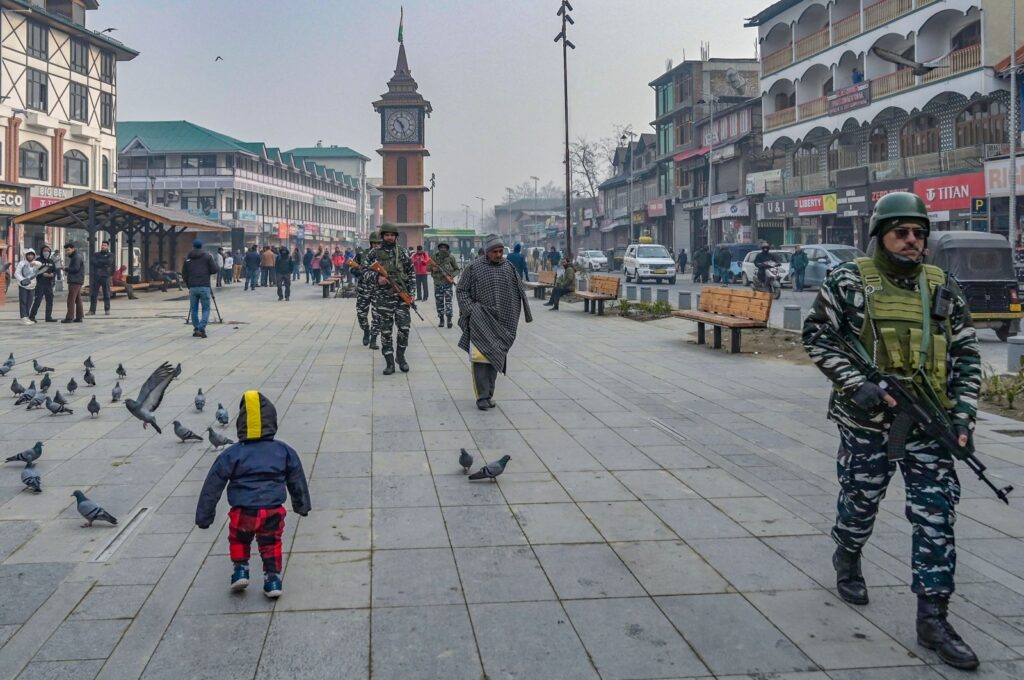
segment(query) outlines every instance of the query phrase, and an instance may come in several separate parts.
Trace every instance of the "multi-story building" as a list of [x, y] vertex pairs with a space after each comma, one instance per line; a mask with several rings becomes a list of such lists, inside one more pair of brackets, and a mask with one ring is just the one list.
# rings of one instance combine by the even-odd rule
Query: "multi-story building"
[[96, 0], [0, 0], [0, 60], [3, 66], [0, 88], [0, 126], [3, 130], [0, 164], [0, 241], [10, 245], [6, 257], [13, 259], [28, 246], [38, 250], [45, 241], [57, 252], [65, 241], [83, 236], [75, 231], [41, 226], [11, 226], [10, 217], [89, 190], [114, 191], [116, 167], [117, 62], [132, 60], [138, 53], [108, 35], [86, 28], [88, 13], [98, 7]]
[[588, 243], [594, 247], [606, 250], [625, 246], [643, 236], [649, 236], [664, 243], [665, 200], [659, 197], [658, 183], [657, 143], [655, 134], [646, 133], [616, 148], [611, 163], [613, 176], [599, 185], [599, 199], [604, 217], [599, 228], [601, 236], [599, 244], [593, 239], [588, 239]]
[[355, 244], [361, 216], [361, 179], [260, 142], [245, 142], [186, 121], [121, 122], [118, 126], [118, 192], [140, 201], [179, 208], [231, 227], [230, 237], [211, 235], [211, 240], [238, 250], [247, 243], [297, 246]]
[[[746, 22], [760, 33], [764, 146], [771, 151], [773, 174], [764, 177], [764, 218], [781, 222], [786, 242], [830, 241], [865, 246], [868, 216], [877, 198], [892, 190], [914, 190], [924, 197], [938, 229], [961, 229], [970, 227], [972, 198], [988, 195], [982, 166], [987, 158], [1006, 153], [1010, 92], [994, 66], [1010, 54], [1010, 0], [833, 0], [779, 0]], [[1006, 199], [989, 206], [994, 230], [1006, 231]]]
[[342, 172], [347, 176], [357, 178], [359, 182], [359, 203], [358, 212], [360, 216], [357, 231], [358, 237], [364, 239], [368, 236], [371, 213], [371, 207], [368, 198], [366, 166], [370, 159], [348, 147], [334, 145], [324, 146], [319, 140], [314, 147], [303, 147], [292, 149], [286, 152], [301, 160], [311, 160], [329, 169]]
[[499, 204], [494, 207], [498, 233], [508, 238], [513, 243], [520, 243], [529, 246], [557, 245], [564, 241], [565, 215], [565, 197], [549, 198], [531, 197], [514, 200], [505, 204]]

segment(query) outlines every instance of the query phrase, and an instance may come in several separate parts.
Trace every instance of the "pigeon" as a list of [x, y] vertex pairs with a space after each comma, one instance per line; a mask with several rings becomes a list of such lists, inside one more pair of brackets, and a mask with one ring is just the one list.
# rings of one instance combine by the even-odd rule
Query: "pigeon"
[[21, 472], [21, 481], [27, 488], [32, 490], [36, 494], [41, 493], [41, 476], [32, 463], [28, 463]]
[[84, 367], [87, 369], [91, 369], [95, 368], [95, 365], [91, 358], [91, 354], [83, 363]]
[[218, 56], [215, 57], [215, 62], [218, 61], [223, 61], [223, 57], [218, 55]]
[[61, 413], [72, 415], [73, 414], [73, 410], [60, 403], [54, 402], [48, 395], [45, 399], [45, 405], [52, 415], [57, 415]]
[[117, 519], [93, 501], [87, 498], [80, 490], [75, 490], [72, 495], [77, 499], [77, 508], [79, 512], [87, 521], [82, 528], [91, 527], [94, 521], [105, 521], [113, 525], [117, 525]]
[[212, 427], [207, 427], [209, 441], [214, 448], [215, 449], [235, 443], [232, 439], [221, 435], [215, 432]]
[[26, 410], [31, 410], [41, 408], [44, 404], [45, 401], [49, 399], [49, 397], [41, 393], [39, 393], [29, 401], [27, 405]]
[[35, 381], [32, 381], [29, 387], [23, 391], [15, 401], [15, 405], [18, 405], [30, 402], [36, 395]]
[[15, 361], [13, 353], [10, 353], [8, 358], [5, 360], [4, 365], [9, 367], [13, 367], [15, 363]]
[[40, 383], [39, 392], [46, 393], [51, 385], [52, 385], [52, 381], [48, 373], [46, 373]]
[[182, 369], [181, 365], [182, 364], [178, 363], [175, 368], [172, 374], [172, 380], [177, 378], [181, 375]]
[[476, 472], [470, 475], [468, 479], [472, 480], [491, 479], [496, 481], [497, 477], [504, 472], [506, 466], [511, 458], [508, 454], [497, 461], [488, 464], [482, 467]]
[[927, 75], [936, 69], [947, 69], [951, 67], [949, 63], [943, 63], [946, 58], [950, 56], [951, 52], [931, 60], [920, 62], [907, 58], [896, 52], [875, 46], [870, 49], [876, 56], [885, 61], [896, 64], [901, 67], [910, 69], [913, 75], [918, 76], [923, 76]]
[[460, 449], [459, 464], [464, 470], [464, 474], [468, 474], [469, 470], [472, 465], [474, 461], [472, 455], [467, 452], [465, 448]]
[[94, 376], [89, 369], [86, 369], [84, 376], [84, 382], [90, 386], [95, 387], [96, 383]]
[[52, 372], [55, 370], [51, 367], [47, 367], [39, 364], [37, 360], [33, 358], [33, 368], [37, 374], [42, 374], [48, 372]]
[[226, 408], [220, 403], [218, 403], [218, 407], [216, 413], [216, 419], [222, 426], [226, 426], [229, 422], [230, 417], [228, 412]]
[[96, 417], [100, 411], [100, 405], [97, 400], [95, 395], [93, 395], [90, 401], [87, 405], [87, 409], [90, 413], [92, 417]]
[[5, 376], [6, 376], [7, 373], [11, 371], [13, 367], [5, 364], [4, 365], [0, 365], [0, 377]]
[[119, 363], [116, 370], [116, 373], [119, 378], [124, 379], [127, 374], [123, 366], [123, 364]]
[[172, 424], [173, 424], [174, 433], [183, 443], [187, 443], [189, 440], [202, 441], [202, 437], [196, 434], [189, 429], [183, 426], [179, 421], [175, 420]]
[[104, 29], [99, 33], [111, 33], [114, 31], [119, 30], [115, 27], [109, 27]]
[[17, 396], [21, 395], [25, 390], [24, 386], [22, 386], [15, 377], [10, 386], [10, 390]]
[[204, 409], [206, 402], [206, 398], [201, 388], [199, 388], [197, 393], [194, 399], [194, 403], [197, 411], [201, 411]]
[[174, 376], [174, 370], [168, 362], [164, 362], [149, 377], [141, 388], [136, 400], [126, 398], [125, 403], [129, 411], [138, 419], [143, 422], [144, 430], [148, 425], [152, 425], [158, 433], [163, 433], [156, 421], [154, 412], [163, 399], [164, 393]]
[[4, 462], [23, 462], [27, 464], [31, 464], [41, 456], [43, 446], [43, 442], [36, 442], [34, 446], [13, 456], [6, 458]]
[[54, 402], [59, 404], [66, 405], [67, 401], [61, 393], [59, 388], [53, 398]]
[[78, 388], [78, 384], [74, 378], [72, 377], [67, 385], [67, 391], [73, 395]]
[[112, 398], [112, 402], [118, 402], [122, 395], [122, 389], [118, 381], [112, 390], [111, 396]]

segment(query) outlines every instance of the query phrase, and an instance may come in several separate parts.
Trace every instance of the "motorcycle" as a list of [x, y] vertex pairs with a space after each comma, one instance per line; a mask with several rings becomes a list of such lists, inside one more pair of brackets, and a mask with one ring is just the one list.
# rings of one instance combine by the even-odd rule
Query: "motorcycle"
[[763, 269], [764, 277], [763, 282], [760, 276], [755, 276], [751, 282], [753, 290], [761, 292], [770, 292], [774, 299], [779, 299], [781, 295], [781, 285], [782, 275], [781, 265], [774, 262], [768, 262], [768, 263], [757, 265], [759, 269]]

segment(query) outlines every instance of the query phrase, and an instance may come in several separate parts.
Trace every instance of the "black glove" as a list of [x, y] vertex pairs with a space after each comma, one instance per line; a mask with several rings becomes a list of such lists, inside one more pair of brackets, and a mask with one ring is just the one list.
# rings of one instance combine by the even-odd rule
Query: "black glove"
[[968, 426], [957, 422], [954, 426], [954, 432], [956, 433], [958, 440], [961, 435], [967, 435], [967, 442], [965, 446], [961, 447], [961, 449], [966, 455], [974, 452], [973, 432], [969, 428]]
[[876, 384], [866, 380], [851, 396], [851, 400], [859, 407], [865, 410], [870, 410], [876, 407], [884, 401], [884, 397], [888, 394], [883, 389]]

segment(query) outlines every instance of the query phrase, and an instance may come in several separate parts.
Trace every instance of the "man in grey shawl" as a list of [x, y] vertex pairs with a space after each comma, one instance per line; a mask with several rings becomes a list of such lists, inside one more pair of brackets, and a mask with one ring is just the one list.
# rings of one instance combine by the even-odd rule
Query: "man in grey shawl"
[[527, 299], [515, 267], [504, 258], [504, 244], [499, 235], [490, 235], [485, 242], [484, 256], [471, 262], [462, 273], [456, 291], [460, 311], [459, 326], [462, 332], [458, 347], [469, 352], [478, 409], [485, 410], [496, 406], [492, 399], [498, 372], [506, 373], [507, 354], [515, 340], [521, 309], [528, 324], [533, 321]]

